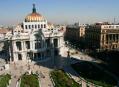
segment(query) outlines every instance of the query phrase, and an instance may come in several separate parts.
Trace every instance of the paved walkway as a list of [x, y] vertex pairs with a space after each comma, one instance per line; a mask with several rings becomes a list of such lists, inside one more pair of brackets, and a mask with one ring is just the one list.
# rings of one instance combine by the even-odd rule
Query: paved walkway
[[[25, 73], [27, 71], [27, 67], [25, 63], [20, 61], [19, 63], [11, 63], [10, 65], [10, 69], [9, 73], [11, 74], [11, 82], [10, 87], [16, 87], [16, 84], [21, 75]], [[22, 67], [23, 66], [25, 67]]]
[[42, 87], [53, 87], [53, 85], [50, 79], [50, 78], [49, 74], [51, 70], [47, 69], [49, 68], [44, 67], [40, 67], [40, 70], [42, 70], [40, 73], [40, 78], [41, 76], [40, 81], [42, 83], [40, 83]]
[[[0, 72], [0, 76], [2, 74], [8, 73], [11, 74], [11, 82], [10, 87], [16, 87], [16, 85], [18, 80], [18, 78], [19, 80], [23, 73], [24, 74], [26, 72], [28, 72], [28, 66], [27, 62], [19, 61], [20, 62], [12, 63], [10, 65], [10, 69], [8, 70], [2, 70], [4, 71]], [[35, 73], [38, 72], [39, 76], [40, 82], [41, 87], [53, 87], [53, 85], [50, 79], [49, 72], [50, 74], [51, 69], [47, 67], [40, 66], [36, 64], [35, 65], [33, 61], [32, 63], [29, 63], [30, 69], [31, 71]]]

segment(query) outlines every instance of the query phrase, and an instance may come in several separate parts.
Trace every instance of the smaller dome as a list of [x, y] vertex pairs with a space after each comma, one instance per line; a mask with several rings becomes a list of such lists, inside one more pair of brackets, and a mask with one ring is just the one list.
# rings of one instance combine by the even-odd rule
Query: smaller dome
[[26, 16], [25, 21], [26, 22], [38, 22], [45, 19], [44, 18], [41, 14], [40, 14], [36, 12], [35, 4], [33, 4], [33, 6], [32, 13]]

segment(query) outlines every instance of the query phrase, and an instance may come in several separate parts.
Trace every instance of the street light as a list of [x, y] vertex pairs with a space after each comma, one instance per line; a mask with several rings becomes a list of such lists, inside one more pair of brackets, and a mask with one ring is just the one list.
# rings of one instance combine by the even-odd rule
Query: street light
[[30, 70], [29, 60], [30, 58], [28, 55], [27, 59], [28, 57], [28, 70]]
[[28, 65], [28, 70], [30, 70], [30, 67], [29, 62], [31, 58], [31, 50], [29, 53], [27, 49], [27, 57], [28, 63], [27, 61]]
[[67, 52], [68, 55], [67, 56], [68, 59], [67, 60], [68, 65], [70, 65], [70, 52], [71, 48], [70, 46]]

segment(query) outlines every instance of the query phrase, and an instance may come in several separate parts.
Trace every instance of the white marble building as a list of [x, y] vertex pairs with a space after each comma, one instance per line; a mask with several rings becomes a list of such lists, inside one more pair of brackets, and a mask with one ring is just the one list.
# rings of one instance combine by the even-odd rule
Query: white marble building
[[57, 55], [60, 50], [60, 49], [64, 44], [63, 35], [64, 37], [65, 27], [63, 26], [53, 26], [53, 24], [48, 23], [46, 19], [40, 14], [36, 12], [36, 9], [34, 4], [33, 6], [32, 13], [26, 16], [24, 22], [20, 24], [15, 27], [14, 28], [12, 32], [10, 32], [6, 35], [10, 43], [10, 61], [25, 61], [30, 59], [32, 60], [41, 62], [46, 61], [52, 58], [56, 55]]

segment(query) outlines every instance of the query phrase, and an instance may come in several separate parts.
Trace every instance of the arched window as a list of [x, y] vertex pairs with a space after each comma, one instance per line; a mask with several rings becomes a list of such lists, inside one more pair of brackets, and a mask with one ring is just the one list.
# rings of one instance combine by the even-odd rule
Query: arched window
[[41, 48], [41, 43], [40, 42], [36, 42], [35, 45], [35, 49], [37, 49]]
[[44, 28], [46, 28], [46, 24], [44, 24]]
[[28, 29], [27, 25], [25, 25], [25, 28]]
[[31, 29], [31, 26], [29, 24], [29, 29]]
[[40, 25], [38, 25], [38, 28], [40, 28]]
[[32, 28], [34, 28], [34, 25], [32, 25]]
[[22, 42], [18, 41], [16, 42], [16, 46], [18, 50], [22, 50], [21, 43]]
[[37, 25], [35, 25], [35, 30], [37, 27]]
[[41, 23], [41, 28], [43, 28], [43, 25]]

